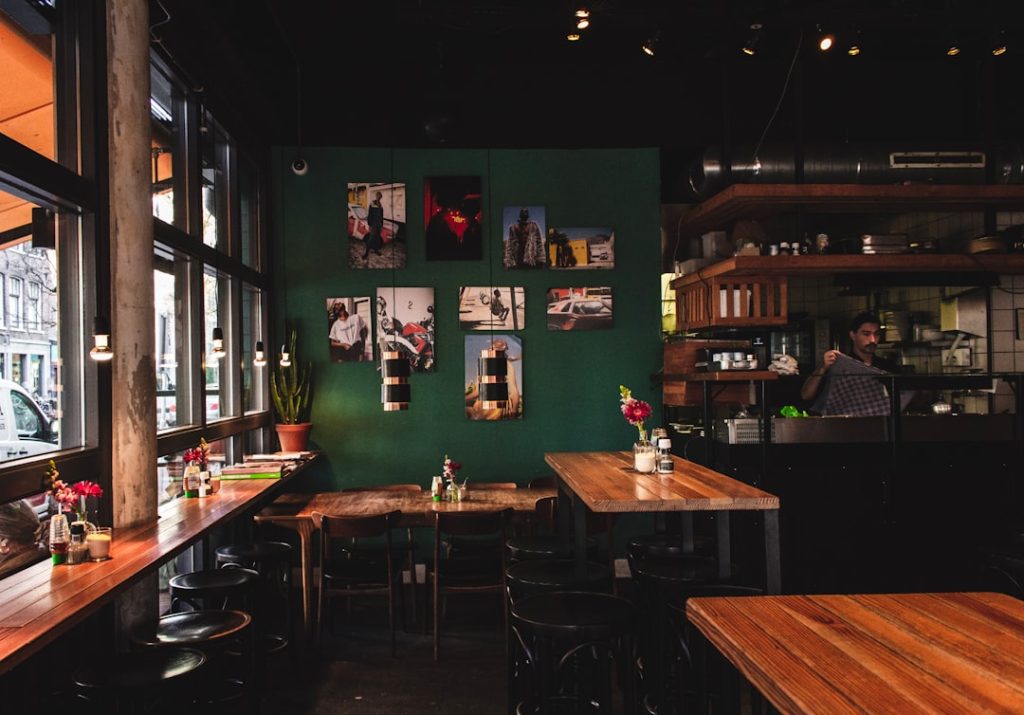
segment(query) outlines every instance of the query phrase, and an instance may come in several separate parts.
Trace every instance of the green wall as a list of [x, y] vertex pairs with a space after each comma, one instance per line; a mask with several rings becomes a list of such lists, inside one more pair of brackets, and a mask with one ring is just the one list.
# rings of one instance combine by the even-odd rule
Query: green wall
[[[297, 178], [288, 167], [297, 152], [292, 148], [276, 148], [273, 154], [272, 255], [276, 284], [274, 312], [277, 336], [285, 319], [299, 330], [299, 356], [314, 363], [312, 447], [323, 451], [327, 458], [300, 488], [331, 489], [390, 482], [417, 482], [427, 487], [447, 453], [465, 466], [460, 474], [474, 481], [526, 481], [551, 472], [542, 459], [545, 451], [629, 449], [636, 432], [618, 412], [618, 384], [625, 384], [656, 408], [650, 427], [660, 422], [660, 387], [649, 380], [661, 365], [659, 283], [660, 259], [658, 150], [403, 150], [336, 148], [303, 149], [310, 166], [308, 174]], [[412, 400], [408, 412], [384, 413], [379, 402], [380, 378], [373, 362], [336, 364], [329, 361], [324, 299], [333, 296], [376, 296], [376, 288], [393, 284], [390, 270], [350, 269], [347, 264], [346, 181], [392, 181], [407, 183], [408, 267], [395, 275], [397, 286], [431, 286], [435, 288], [436, 372], [411, 376]], [[521, 421], [471, 422], [463, 415], [464, 332], [458, 326], [457, 298], [459, 285], [488, 285], [492, 269], [496, 285], [524, 285], [526, 292], [526, 329], [518, 332], [524, 344], [524, 417]], [[501, 209], [507, 205], [543, 205], [548, 227], [612, 226], [617, 237], [614, 271], [505, 271], [501, 266]], [[423, 179], [435, 175], [481, 175], [485, 249], [483, 261], [426, 262], [423, 238]], [[569, 285], [612, 285], [614, 292], [614, 326], [612, 330], [562, 333], [545, 330], [545, 295], [548, 288]]]

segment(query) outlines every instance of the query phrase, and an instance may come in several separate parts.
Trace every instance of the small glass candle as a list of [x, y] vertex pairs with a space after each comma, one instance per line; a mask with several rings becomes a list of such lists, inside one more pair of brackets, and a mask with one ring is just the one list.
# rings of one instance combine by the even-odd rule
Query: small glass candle
[[111, 541], [111, 527], [98, 527], [86, 536], [86, 545], [88, 549], [90, 559], [94, 561], [101, 561], [110, 558]]

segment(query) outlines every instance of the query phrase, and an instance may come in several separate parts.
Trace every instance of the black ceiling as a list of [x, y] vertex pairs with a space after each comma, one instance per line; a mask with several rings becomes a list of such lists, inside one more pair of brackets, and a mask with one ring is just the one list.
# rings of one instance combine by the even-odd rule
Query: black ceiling
[[[400, 0], [302, 3], [291, 0], [150, 0], [153, 34], [195, 84], [206, 87], [207, 100], [236, 133], [249, 130], [259, 142], [294, 144], [306, 145], [575, 147], [580, 146], [656, 146], [686, 153], [723, 140], [736, 144], [791, 140], [852, 141], [911, 139], [922, 141], [1015, 139], [1024, 121], [1018, 80], [1024, 55], [1023, 4], [1015, 0], [804, 0], [677, 0], [604, 0], [589, 3], [594, 23], [578, 44], [565, 41], [573, 4], [565, 0]], [[817, 23], [837, 33], [837, 48], [825, 56], [814, 47]], [[738, 52], [755, 21], [765, 26], [754, 58]], [[995, 59], [988, 50], [998, 30], [1005, 30], [1009, 51]], [[640, 52], [641, 41], [660, 32], [658, 54], [651, 59]], [[846, 55], [846, 44], [858, 30], [862, 54], [854, 59]], [[965, 49], [957, 58], [947, 57], [943, 49], [955, 37]]]

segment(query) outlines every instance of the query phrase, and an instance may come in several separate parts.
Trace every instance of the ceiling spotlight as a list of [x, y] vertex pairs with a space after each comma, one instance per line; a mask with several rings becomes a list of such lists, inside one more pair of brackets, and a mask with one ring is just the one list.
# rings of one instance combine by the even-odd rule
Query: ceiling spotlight
[[1003, 56], [1007, 51], [1007, 47], [1005, 37], [1005, 31], [1000, 31], [997, 36], [992, 48], [991, 52], [993, 56]]
[[659, 33], [657, 33], [649, 38], [641, 44], [642, 51], [648, 56], [655, 56], [659, 42]]
[[847, 49], [848, 56], [855, 57], [861, 55], [861, 45], [860, 47], [861, 33], [859, 29], [855, 33], [853, 41], [850, 44]]
[[578, 18], [589, 18], [590, 14], [589, 8], [584, 5], [576, 5], [574, 12], [574, 16]]
[[749, 28], [753, 31], [750, 38], [742, 48], [742, 51], [745, 55], [752, 56], [756, 55], [756, 49], [759, 42], [762, 26], [760, 23], [752, 23]]
[[954, 38], [950, 43], [946, 51], [946, 55], [951, 57], [959, 55], [961, 51], [960, 45], [958, 41]]
[[829, 51], [833, 46], [835, 42], [835, 37], [833, 34], [824, 32], [819, 24], [817, 26], [817, 30], [820, 36], [818, 42], [819, 51], [825, 52]]
[[578, 17], [576, 21], [576, 28], [581, 30], [589, 27], [590, 23], [589, 17]]
[[580, 40], [582, 36], [578, 32], [574, 31], [569, 31], [566, 35], [566, 40], [570, 42], [576, 42]]

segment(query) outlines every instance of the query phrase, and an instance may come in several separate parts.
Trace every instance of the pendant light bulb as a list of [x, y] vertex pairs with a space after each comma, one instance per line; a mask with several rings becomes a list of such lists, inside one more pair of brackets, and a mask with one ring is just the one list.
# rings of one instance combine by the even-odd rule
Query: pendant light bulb
[[290, 354], [287, 349], [286, 345], [282, 345], [280, 354], [279, 365], [282, 367], [290, 367], [292, 363], [291, 362]]
[[255, 346], [253, 362], [254, 367], [262, 367], [266, 366], [267, 362], [265, 354], [264, 345], [262, 341], [256, 341]]
[[213, 357], [219, 360], [225, 356], [226, 352], [224, 348], [223, 330], [219, 327], [214, 327], [212, 334], [212, 353]]
[[112, 360], [113, 356], [113, 352], [111, 347], [110, 332], [106, 319], [96, 316], [94, 319], [93, 342], [93, 346], [90, 351], [90, 358], [99, 362], [108, 362]]
[[492, 347], [481, 351], [478, 364], [478, 374], [479, 396], [481, 408], [486, 410], [497, 409], [503, 409], [507, 407], [509, 394], [507, 379], [508, 370], [507, 353], [505, 349]]
[[382, 379], [381, 392], [381, 401], [385, 412], [407, 410], [411, 397], [411, 388], [408, 380], [411, 370], [409, 360], [398, 351], [386, 351], [382, 353], [381, 364]]

